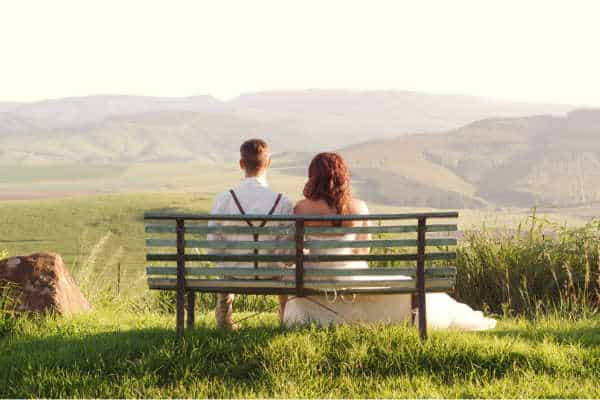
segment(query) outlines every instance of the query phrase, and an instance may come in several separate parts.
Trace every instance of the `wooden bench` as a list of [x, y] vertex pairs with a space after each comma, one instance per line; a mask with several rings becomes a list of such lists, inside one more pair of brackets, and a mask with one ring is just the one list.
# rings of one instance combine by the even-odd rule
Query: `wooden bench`
[[[416, 294], [418, 309], [418, 324], [421, 337], [427, 337], [425, 292], [447, 292], [453, 289], [457, 269], [449, 265], [455, 257], [456, 238], [440, 237], [457, 230], [456, 224], [439, 223], [429, 224], [429, 220], [454, 219], [458, 217], [458, 212], [423, 213], [405, 214], [304, 216], [284, 215], [227, 215], [160, 213], [149, 212], [144, 214], [146, 233], [151, 234], [146, 240], [147, 253], [146, 260], [152, 264], [146, 268], [150, 290], [176, 290], [176, 331], [179, 336], [184, 332], [185, 293], [187, 296], [187, 326], [194, 327], [195, 292], [230, 293], [270, 295], [286, 294], [300, 297], [334, 290], [341, 294]], [[343, 261], [385, 262], [386, 266], [357, 269], [340, 269], [321, 267], [305, 268], [305, 264]], [[338, 240], [306, 240], [305, 235], [340, 235], [366, 233], [375, 234], [371, 240], [344, 241]], [[311, 226], [310, 221], [369, 220], [372, 226], [352, 227], [323, 227]], [[310, 250], [325, 248], [371, 248], [370, 254], [348, 254], [338, 255], [310, 254]], [[206, 235], [216, 233], [248, 235], [249, 240], [207, 240]], [[234, 262], [237, 267], [214, 267], [206, 262]], [[282, 234], [283, 240], [252, 240], [255, 233], [264, 238]], [[246, 221], [269, 221], [265, 227], [250, 227]], [[388, 277], [398, 275], [411, 276], [411, 280], [395, 280]], [[245, 249], [244, 254], [227, 254], [228, 249]], [[209, 221], [229, 221], [222, 225], [210, 226], [205, 223]], [[272, 263], [287, 263], [291, 268], [282, 268]], [[269, 254], [256, 254], [255, 249], [270, 251]], [[381, 239], [378, 234], [396, 235]], [[353, 276], [358, 276], [360, 280], [347, 280]], [[255, 262], [261, 263], [258, 269], [253, 268]], [[285, 250], [273, 253], [274, 249]]]

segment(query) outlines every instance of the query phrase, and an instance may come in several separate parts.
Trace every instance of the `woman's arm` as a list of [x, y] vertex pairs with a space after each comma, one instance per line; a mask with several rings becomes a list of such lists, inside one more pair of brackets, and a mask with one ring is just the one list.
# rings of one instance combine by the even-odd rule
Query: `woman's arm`
[[[355, 200], [352, 208], [351, 209], [351, 214], [369, 215], [369, 211], [367, 206], [365, 202], [360, 200]], [[371, 233], [362, 233], [357, 235], [357, 240], [371, 240]], [[358, 249], [353, 249], [353, 253], [358, 254], [368, 254], [370, 250], [369, 248], [356, 248]], [[370, 226], [370, 221], [366, 220], [362, 221], [356, 221], [356, 224], [353, 226], [363, 226], [367, 227]]]

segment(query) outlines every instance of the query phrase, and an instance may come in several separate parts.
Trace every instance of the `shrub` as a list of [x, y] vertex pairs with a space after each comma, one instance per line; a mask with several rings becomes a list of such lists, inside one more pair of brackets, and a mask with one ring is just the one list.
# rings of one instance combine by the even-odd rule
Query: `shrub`
[[[537, 217], [534, 212], [524, 223], [518, 225], [516, 229], [491, 229], [484, 227], [465, 231], [457, 243], [457, 260], [429, 263], [428, 266], [456, 265], [457, 271], [456, 285], [453, 297], [478, 309], [488, 310], [500, 314], [505, 313], [532, 316], [551, 311], [558, 311], [565, 315], [576, 316], [584, 313], [597, 312], [600, 305], [600, 221], [593, 221], [580, 228], [568, 228]], [[414, 248], [382, 248], [370, 250], [372, 254], [414, 253]], [[414, 267], [414, 262], [386, 262], [371, 262], [371, 266], [383, 267], [402, 266]], [[390, 235], [379, 235], [380, 239], [390, 238]]]
[[492, 311], [525, 314], [531, 316], [552, 310], [565, 311], [569, 313], [596, 312], [600, 303], [600, 221], [591, 222], [580, 228], [568, 228], [538, 218], [533, 214], [525, 224], [520, 224], [515, 232], [492, 230], [484, 228], [466, 231], [457, 248], [457, 274], [456, 295], [458, 299], [478, 308], [489, 307]]

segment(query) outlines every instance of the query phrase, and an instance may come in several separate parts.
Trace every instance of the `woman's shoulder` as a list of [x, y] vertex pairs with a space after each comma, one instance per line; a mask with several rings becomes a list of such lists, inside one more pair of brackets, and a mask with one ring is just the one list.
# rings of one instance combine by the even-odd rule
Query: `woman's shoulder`
[[[334, 213], [324, 200], [314, 200], [305, 198], [297, 202], [294, 208], [294, 214], [323, 214]], [[369, 212], [366, 202], [357, 198], [352, 198], [349, 202], [347, 212], [349, 214], [368, 214]]]
[[349, 203], [348, 208], [348, 213], [351, 214], [368, 214], [369, 212], [366, 202], [360, 199], [356, 198], [352, 198]]
[[304, 214], [327, 213], [327, 208], [326, 204], [322, 201], [317, 201], [310, 199], [304, 198], [296, 203], [294, 207], [294, 214]]

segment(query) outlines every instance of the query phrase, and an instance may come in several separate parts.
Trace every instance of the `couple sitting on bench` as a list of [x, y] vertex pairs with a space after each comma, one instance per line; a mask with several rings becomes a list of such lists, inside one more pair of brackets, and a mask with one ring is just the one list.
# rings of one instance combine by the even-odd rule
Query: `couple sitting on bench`
[[[242, 143], [240, 165], [245, 174], [245, 178], [238, 187], [218, 196], [211, 214], [267, 214], [272, 215], [287, 214], [310, 215], [353, 214], [369, 214], [366, 203], [353, 197], [350, 190], [350, 173], [344, 159], [337, 153], [320, 153], [311, 161], [308, 172], [308, 179], [303, 192], [305, 198], [294, 205], [284, 196], [269, 189], [266, 178], [266, 173], [271, 164], [268, 144], [258, 138]], [[279, 317], [286, 326], [312, 322], [323, 325], [351, 322], [400, 322], [412, 319], [411, 294], [369, 295], [365, 293], [348, 296], [313, 295], [304, 297], [279, 296]], [[493, 328], [497, 322], [493, 319], [485, 317], [480, 311], [475, 311], [465, 304], [459, 303], [445, 293], [426, 293], [427, 325], [436, 328], [452, 328], [466, 330], [483, 330]], [[216, 324], [223, 329], [238, 329], [232, 318], [234, 294], [217, 293]], [[368, 254], [369, 248], [347, 248], [329, 249], [311, 249], [311, 254]], [[326, 268], [352, 269], [369, 267], [366, 261], [350, 261], [333, 264], [329, 263]], [[369, 233], [339, 235], [336, 239], [349, 241], [370, 239]], [[245, 235], [210, 234], [209, 240], [241, 240]], [[338, 221], [339, 226], [367, 226], [369, 221]], [[307, 235], [309, 240], [330, 240], [332, 235]], [[306, 221], [307, 226], [332, 226], [332, 222]], [[238, 221], [209, 221], [210, 225], [240, 224]], [[313, 263], [307, 267], [319, 268], [319, 263]], [[232, 249], [226, 251], [232, 254], [241, 251]], [[228, 263], [227, 266], [247, 266]], [[273, 221], [269, 224], [281, 224], [286, 223]]]

